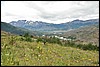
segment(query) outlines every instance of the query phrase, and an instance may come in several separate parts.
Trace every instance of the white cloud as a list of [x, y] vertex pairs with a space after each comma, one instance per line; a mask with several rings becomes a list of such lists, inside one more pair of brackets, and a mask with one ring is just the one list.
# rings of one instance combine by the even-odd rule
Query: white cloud
[[12, 21], [22, 19], [31, 20], [35, 21], [36, 20], [44, 21], [50, 23], [62, 23], [70, 21], [76, 19], [82, 19], [82, 20], [94, 18], [99, 18], [99, 1], [1, 1], [1, 21], [9, 22]]

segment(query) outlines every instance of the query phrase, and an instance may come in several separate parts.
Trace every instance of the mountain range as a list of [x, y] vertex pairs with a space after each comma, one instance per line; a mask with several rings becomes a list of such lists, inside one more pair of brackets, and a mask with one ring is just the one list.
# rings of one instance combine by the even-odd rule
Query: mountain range
[[1, 22], [1, 30], [4, 31], [8, 32], [19, 35], [22, 35], [28, 32], [29, 33], [32, 35], [35, 35], [35, 32], [31, 31], [27, 29], [22, 28], [13, 26], [11, 24], [3, 22]]
[[63, 30], [76, 29], [81, 27], [86, 26], [97, 24], [99, 24], [99, 19], [94, 19], [84, 20], [86, 21], [77, 19], [69, 22], [58, 24], [49, 23], [41, 21], [33, 21], [21, 20], [15, 21], [11, 21], [10, 24], [16, 27], [19, 27], [28, 29], [34, 31], [54, 31]]
[[54, 31], [58, 31], [57, 34], [60, 30], [61, 33], [61, 31], [65, 31], [65, 32], [70, 30], [77, 29], [82, 27], [89, 26], [97, 24], [98, 26], [99, 22], [99, 19], [94, 19], [84, 20], [86, 21], [75, 19], [77, 20], [74, 20], [70, 22], [63, 23], [59, 24], [48, 23], [41, 21], [31, 21], [23, 20], [13, 21], [9, 23], [1, 22], [1, 30], [3, 30], [7, 32], [10, 32], [16, 34], [23, 34], [27, 32], [28, 32], [33, 35], [39, 35], [46, 34], [47, 32], [47, 34], [51, 32], [53, 33]]

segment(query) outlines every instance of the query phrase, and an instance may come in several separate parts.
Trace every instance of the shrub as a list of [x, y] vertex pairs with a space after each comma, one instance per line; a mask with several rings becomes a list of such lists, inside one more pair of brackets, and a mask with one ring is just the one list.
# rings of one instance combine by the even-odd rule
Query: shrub
[[16, 40], [16, 37], [12, 35], [11, 34], [9, 44], [14, 45]]
[[90, 43], [89, 44], [83, 45], [82, 48], [84, 50], [97, 50], [98, 52], [99, 48], [97, 46]]
[[30, 37], [29, 33], [26, 33], [24, 34], [25, 40], [26, 41], [32, 42], [31, 35]]
[[32, 42], [32, 40], [29, 36], [28, 38], [27, 36], [26, 41]]
[[96, 46], [98, 45], [94, 45], [90, 43], [88, 44], [83, 44], [85, 45], [81, 44], [75, 44], [75, 42], [73, 41], [66, 41], [68, 42], [64, 44], [64, 46], [68, 46], [77, 48], [85, 50], [95, 50], [99, 51], [99, 47]]
[[38, 42], [43, 42], [42, 38], [38, 38], [37, 41]]

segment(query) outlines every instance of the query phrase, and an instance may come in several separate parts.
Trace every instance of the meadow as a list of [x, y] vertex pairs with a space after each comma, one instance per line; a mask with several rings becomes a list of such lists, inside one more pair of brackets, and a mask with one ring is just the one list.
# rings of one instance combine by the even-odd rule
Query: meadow
[[[71, 47], [69, 46], [67, 47], [59, 45], [55, 43], [49, 43], [43, 44], [43, 42], [36, 42], [33, 37], [32, 40], [32, 42], [25, 41], [21, 40], [21, 38], [25, 38], [24, 37], [16, 35], [12, 35], [5, 32], [1, 31], [1, 66], [99, 66], [99, 51], [93, 50], [84, 50], [76, 48]], [[11, 38], [12, 36], [16, 39], [13, 40], [13, 44]]]

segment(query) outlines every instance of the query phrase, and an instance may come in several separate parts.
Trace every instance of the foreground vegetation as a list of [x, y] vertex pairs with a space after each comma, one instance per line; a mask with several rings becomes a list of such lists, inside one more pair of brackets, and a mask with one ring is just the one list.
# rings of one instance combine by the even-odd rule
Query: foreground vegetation
[[99, 51], [95, 50], [89, 51], [91, 50], [84, 50], [76, 48], [75, 48], [68, 46], [64, 47], [66, 46], [59, 45], [56, 43], [50, 43], [46, 42], [46, 44], [42, 44], [44, 43], [39, 41], [38, 42], [33, 39], [35, 38], [31, 38], [31, 40], [28, 36], [28, 34], [23, 37], [22, 36], [10, 35], [6, 34], [8, 33], [2, 32], [1, 37], [1, 65], [4, 66], [26, 66], [24, 65], [31, 66], [99, 66]]

